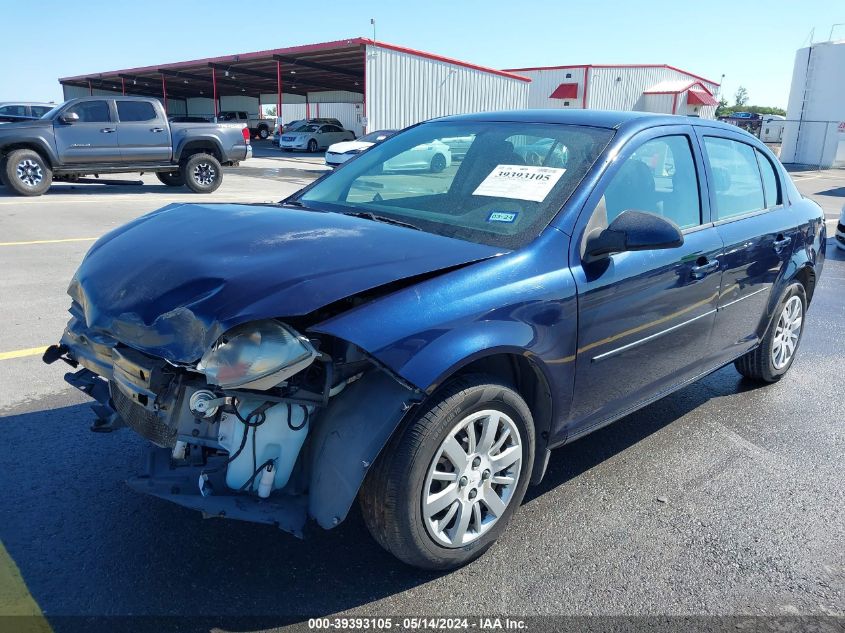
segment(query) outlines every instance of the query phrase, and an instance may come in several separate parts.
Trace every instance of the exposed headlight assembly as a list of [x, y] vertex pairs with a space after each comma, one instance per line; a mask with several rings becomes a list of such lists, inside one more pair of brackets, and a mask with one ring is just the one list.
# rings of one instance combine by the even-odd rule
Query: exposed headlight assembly
[[269, 389], [308, 367], [319, 355], [307, 339], [285, 325], [272, 319], [240, 325], [228, 331], [205, 353], [197, 366], [197, 370], [205, 374], [209, 383], [224, 388], [244, 388], [260, 390]]

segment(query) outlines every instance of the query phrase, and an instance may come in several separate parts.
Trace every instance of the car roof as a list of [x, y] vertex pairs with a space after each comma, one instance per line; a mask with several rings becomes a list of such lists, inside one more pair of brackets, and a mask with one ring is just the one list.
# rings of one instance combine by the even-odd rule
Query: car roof
[[11, 101], [10, 101], [4, 101], [0, 102], [0, 106], [11, 105], [39, 106], [49, 106], [50, 108], [55, 107], [56, 103], [38, 102]]
[[731, 125], [708, 119], [679, 115], [673, 115], [643, 112], [580, 109], [572, 110], [544, 109], [517, 110], [477, 113], [451, 116], [435, 119], [439, 121], [473, 121], [545, 123], [575, 125], [616, 129], [631, 127], [644, 128], [665, 125], [690, 125], [714, 127], [734, 132], [738, 129]]

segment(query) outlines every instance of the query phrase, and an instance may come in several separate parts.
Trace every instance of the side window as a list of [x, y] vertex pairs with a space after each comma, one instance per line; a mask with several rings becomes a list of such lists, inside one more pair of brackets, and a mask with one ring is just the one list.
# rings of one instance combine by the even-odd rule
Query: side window
[[[626, 209], [650, 212], [670, 219], [683, 229], [701, 224], [701, 209], [698, 178], [689, 139], [686, 135], [673, 135], [650, 140], [635, 150], [616, 173], [608, 185], [595, 213], [606, 211], [606, 222], [610, 223]], [[600, 225], [604, 225], [604, 218], [598, 218]]]
[[7, 115], [22, 116], [26, 116], [26, 111], [25, 106], [21, 105], [7, 105], [0, 108], [0, 114]]
[[756, 152], [762, 178], [766, 202], [766, 208], [771, 208], [782, 203], [779, 182], [775, 169], [769, 159], [759, 150], [755, 150]]
[[724, 138], [705, 136], [704, 143], [712, 177], [712, 186], [715, 197], [717, 219], [725, 219], [766, 208], [762, 182], [754, 148], [744, 143]]
[[148, 102], [138, 101], [126, 101], [118, 100], [117, 105], [118, 115], [121, 122], [134, 122], [155, 120], [157, 117], [156, 112], [152, 104]]
[[39, 106], [31, 106], [32, 115], [40, 118], [42, 116], [51, 110], [51, 107]]
[[111, 122], [111, 117], [108, 102], [104, 101], [89, 101], [76, 104], [67, 110], [68, 113], [72, 112], [76, 113], [79, 117], [80, 122], [87, 123]]

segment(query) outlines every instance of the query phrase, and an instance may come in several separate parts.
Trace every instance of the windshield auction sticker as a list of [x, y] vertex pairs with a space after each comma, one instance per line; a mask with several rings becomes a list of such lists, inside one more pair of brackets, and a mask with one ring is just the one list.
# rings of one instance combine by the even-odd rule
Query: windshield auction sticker
[[515, 199], [538, 202], [542, 202], [566, 170], [562, 168], [541, 167], [504, 164], [496, 166], [493, 170], [481, 183], [473, 193], [475, 195]]

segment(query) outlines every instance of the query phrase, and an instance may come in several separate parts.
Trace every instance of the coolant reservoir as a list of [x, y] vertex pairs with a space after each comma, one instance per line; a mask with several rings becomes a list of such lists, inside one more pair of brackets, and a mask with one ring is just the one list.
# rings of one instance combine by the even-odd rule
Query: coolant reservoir
[[[252, 477], [255, 468], [259, 468], [269, 459], [275, 460], [275, 476], [273, 482], [273, 491], [283, 488], [287, 483], [308, 431], [309, 426], [306, 422], [306, 413], [302, 406], [279, 403], [265, 411], [266, 421], [258, 427], [246, 427], [233, 413], [226, 413], [221, 416], [218, 438], [220, 445], [232, 455], [237, 451], [242, 441], [244, 433], [248, 433], [246, 443], [241, 454], [227, 466], [226, 483], [231, 489], [238, 490]], [[240, 399], [238, 411], [245, 420], [249, 413], [263, 404], [265, 400], [246, 398]], [[250, 488], [257, 491], [263, 474], [259, 471]], [[253, 460], [253, 433], [255, 437], [255, 460]], [[313, 407], [307, 407], [308, 415], [313, 411]]]

